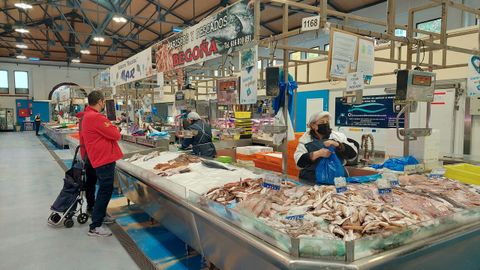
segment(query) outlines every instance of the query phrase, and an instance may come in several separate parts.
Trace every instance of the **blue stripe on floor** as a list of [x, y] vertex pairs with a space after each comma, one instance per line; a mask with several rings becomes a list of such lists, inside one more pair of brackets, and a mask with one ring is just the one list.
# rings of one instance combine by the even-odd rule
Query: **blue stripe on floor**
[[110, 210], [110, 214], [115, 218], [117, 223], [130, 237], [134, 241], [138, 247], [159, 269], [178, 270], [197, 270], [202, 269], [202, 259], [200, 255], [187, 255], [187, 245], [165, 228], [158, 223], [150, 221], [150, 216], [134, 205], [129, 206], [124, 206]]

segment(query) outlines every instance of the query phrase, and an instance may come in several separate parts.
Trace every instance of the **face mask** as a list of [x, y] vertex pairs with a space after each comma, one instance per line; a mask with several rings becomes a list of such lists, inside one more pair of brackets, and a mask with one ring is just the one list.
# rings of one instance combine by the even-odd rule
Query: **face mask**
[[329, 123], [324, 123], [326, 124], [322, 124], [318, 125], [318, 129], [317, 130], [320, 134], [324, 135], [328, 135], [328, 137], [331, 133], [331, 131]]

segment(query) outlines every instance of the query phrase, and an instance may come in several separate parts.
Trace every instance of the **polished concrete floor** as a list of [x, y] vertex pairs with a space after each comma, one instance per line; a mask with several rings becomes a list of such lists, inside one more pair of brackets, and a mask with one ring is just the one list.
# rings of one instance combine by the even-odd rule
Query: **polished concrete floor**
[[81, 225], [76, 222], [74, 227], [69, 229], [63, 228], [56, 229], [48, 226], [47, 221], [50, 206], [60, 191], [64, 172], [33, 132], [12, 133], [0, 133], [0, 269], [43, 269], [55, 270], [60, 269], [79, 269], [83, 270], [94, 269], [139, 269], [115, 237], [97, 238], [87, 236], [88, 224]]

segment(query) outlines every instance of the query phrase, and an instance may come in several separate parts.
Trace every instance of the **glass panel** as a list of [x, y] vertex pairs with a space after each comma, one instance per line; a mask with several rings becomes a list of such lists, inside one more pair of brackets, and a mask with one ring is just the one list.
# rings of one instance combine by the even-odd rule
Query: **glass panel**
[[402, 29], [396, 29], [395, 32], [395, 36], [400, 37], [406, 37], [407, 31]]
[[15, 93], [18, 94], [28, 94], [29, 92], [29, 87], [28, 72], [24, 71], [14, 71], [15, 87]]
[[300, 237], [299, 248], [299, 256], [306, 258], [319, 258], [326, 259], [345, 260], [346, 250], [345, 243], [343, 240], [323, 238], [305, 237]]
[[0, 70], [0, 93], [3, 93], [8, 94], [9, 92], [8, 72], [9, 71], [4, 70]]
[[441, 31], [441, 18], [438, 18], [433, 20], [417, 23], [417, 29], [427, 31], [436, 33], [440, 33]]
[[[310, 59], [315, 58], [320, 56], [319, 54], [313, 53], [307, 53], [306, 55], [306, 59]], [[319, 50], [321, 48], [319, 47], [314, 47], [312, 48], [311, 49]]]
[[290, 53], [290, 59], [293, 60], [301, 60], [301, 52], [293, 52], [295, 53]]

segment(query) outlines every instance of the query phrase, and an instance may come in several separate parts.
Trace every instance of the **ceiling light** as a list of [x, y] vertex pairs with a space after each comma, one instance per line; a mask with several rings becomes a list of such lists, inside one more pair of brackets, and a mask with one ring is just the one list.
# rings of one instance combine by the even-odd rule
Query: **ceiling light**
[[84, 54], [90, 54], [90, 51], [87, 49], [83, 49], [79, 51], [81, 52], [79, 53]]
[[26, 59], [27, 57], [25, 55], [21, 54], [19, 55], [17, 55], [16, 58], [19, 59]]
[[20, 49], [28, 49], [28, 46], [24, 43], [19, 43], [15, 45], [17, 46], [16, 47]]
[[178, 27], [173, 27], [172, 30], [172, 32], [177, 33], [181, 32], [184, 30], [182, 28]]
[[93, 40], [96, 42], [103, 42], [106, 40], [101, 36], [94, 36]]
[[119, 23], [126, 23], [127, 21], [127, 19], [120, 15], [115, 15], [112, 19], [114, 22]]
[[19, 28], [15, 28], [15, 30], [16, 32], [24, 34], [24, 33], [28, 33], [31, 32], [27, 29], [23, 27], [17, 27]]
[[75, 58], [70, 61], [73, 63], [80, 63], [80, 61], [81, 63], [80, 58]]
[[15, 3], [14, 6], [21, 9], [29, 9], [33, 8], [33, 6], [27, 3], [23, 2], [20, 1], [20, 2]]

